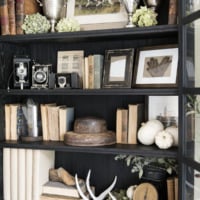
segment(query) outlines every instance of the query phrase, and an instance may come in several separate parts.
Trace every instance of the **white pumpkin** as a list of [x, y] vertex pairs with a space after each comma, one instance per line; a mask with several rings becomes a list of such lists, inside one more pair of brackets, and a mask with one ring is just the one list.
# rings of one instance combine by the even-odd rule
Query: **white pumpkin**
[[130, 200], [134, 200], [133, 199], [134, 192], [137, 187], [137, 185], [131, 185], [131, 187], [130, 185], [126, 191], [126, 195]]
[[137, 137], [140, 142], [141, 143], [145, 145], [152, 145], [154, 143], [155, 139], [155, 135], [159, 132], [163, 130], [164, 128], [163, 124], [158, 120], [150, 120], [145, 123], [142, 123], [142, 125], [138, 131]]
[[174, 126], [170, 126], [171, 127], [167, 127], [165, 130], [170, 133], [173, 137], [173, 146], [178, 146], [178, 127]]
[[155, 137], [155, 144], [161, 149], [167, 149], [171, 147], [172, 147], [173, 143], [173, 137], [170, 133], [165, 130], [158, 132]]

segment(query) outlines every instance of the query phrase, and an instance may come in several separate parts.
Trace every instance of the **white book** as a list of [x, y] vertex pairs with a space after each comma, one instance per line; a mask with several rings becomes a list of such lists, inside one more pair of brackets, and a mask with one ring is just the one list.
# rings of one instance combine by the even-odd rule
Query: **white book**
[[10, 170], [11, 182], [11, 200], [18, 200], [18, 149], [14, 148], [11, 148], [11, 152], [10, 157], [11, 155], [10, 162], [10, 166], [11, 172]]
[[25, 180], [25, 166], [26, 150], [21, 148], [19, 149], [18, 150], [18, 200], [26, 200], [25, 195], [25, 190], [26, 192], [25, 185], [26, 187]]
[[10, 188], [11, 190], [10, 185], [11, 184], [10, 177], [11, 179], [10, 172], [11, 172], [10, 169], [11, 165], [10, 164], [10, 153], [11, 149], [9, 148], [3, 148], [3, 183], [4, 187], [3, 188], [4, 196], [4, 200], [11, 200], [11, 193]]
[[[42, 189], [43, 194], [56, 195], [60, 195], [70, 197], [79, 198], [79, 196], [80, 198], [79, 193], [77, 189], [76, 186], [69, 186], [63, 183], [59, 182], [51, 181], [49, 181], [43, 185], [43, 191]], [[86, 187], [84, 182], [83, 181], [79, 183], [80, 186], [82, 191], [85, 192], [86, 192]]]
[[55, 152], [52, 150], [33, 150], [33, 174], [32, 187], [33, 185], [32, 192], [32, 200], [40, 200], [40, 196], [42, 193], [42, 185], [49, 180], [49, 170], [50, 168], [54, 168], [55, 158]]
[[28, 200], [32, 200], [32, 170], [33, 166], [32, 168], [33, 162], [33, 150], [31, 149], [27, 149], [26, 152], [26, 157], [25, 166], [26, 164], [25, 169], [26, 167], [25, 174], [26, 174], [25, 179], [26, 184], [25, 199]]

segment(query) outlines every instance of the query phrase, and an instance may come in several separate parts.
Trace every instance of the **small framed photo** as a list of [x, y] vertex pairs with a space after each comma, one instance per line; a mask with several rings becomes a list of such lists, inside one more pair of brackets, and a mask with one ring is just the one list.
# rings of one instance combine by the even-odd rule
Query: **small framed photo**
[[148, 99], [148, 120], [158, 119], [159, 120], [166, 126], [176, 125], [177, 127], [178, 123], [178, 101], [178, 96], [149, 96]]
[[107, 50], [105, 53], [104, 71], [103, 78], [103, 88], [131, 88], [132, 78], [133, 65], [134, 49], [119, 49], [115, 50]]
[[58, 51], [57, 54], [57, 73], [70, 73], [74, 72], [78, 73], [81, 79], [83, 75], [84, 53], [84, 51], [80, 50], [81, 51]]
[[154, 47], [138, 49], [136, 57], [136, 63], [134, 72], [134, 76], [133, 83], [134, 87], [175, 87], [177, 86], [177, 82], [178, 60], [178, 50], [177, 46], [172, 45], [174, 46], [168, 46]]

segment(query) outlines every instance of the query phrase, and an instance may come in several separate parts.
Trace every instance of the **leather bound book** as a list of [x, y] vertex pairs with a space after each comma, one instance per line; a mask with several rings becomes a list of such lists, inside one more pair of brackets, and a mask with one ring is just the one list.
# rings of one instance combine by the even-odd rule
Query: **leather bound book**
[[1, 31], [1, 35], [8, 35], [10, 34], [9, 27], [9, 23], [8, 8], [8, 4], [7, 0], [0, 0], [0, 19]]
[[9, 27], [10, 33], [11, 35], [15, 35], [16, 33], [16, 29], [15, 14], [15, 0], [7, 0], [8, 2], [8, 9], [9, 23]]
[[20, 27], [22, 26], [25, 14], [24, 13], [24, 0], [16, 0], [16, 33], [19, 34], [24, 34], [23, 29]]

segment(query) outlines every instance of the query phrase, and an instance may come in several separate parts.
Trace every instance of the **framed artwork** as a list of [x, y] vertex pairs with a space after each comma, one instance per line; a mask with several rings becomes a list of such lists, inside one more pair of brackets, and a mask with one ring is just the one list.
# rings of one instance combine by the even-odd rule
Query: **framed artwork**
[[103, 88], [131, 88], [132, 77], [133, 65], [134, 49], [119, 49], [115, 50], [107, 50], [105, 53], [104, 69], [103, 78]]
[[136, 87], [175, 87], [177, 86], [177, 82], [178, 60], [178, 50], [177, 46], [163, 46], [159, 47], [154, 47], [138, 49], [136, 59], [136, 63], [134, 73], [133, 85]]
[[164, 123], [162, 124], [170, 123], [178, 125], [178, 96], [149, 96], [148, 99], [148, 120], [157, 119], [158, 119]]
[[81, 51], [58, 51], [57, 54], [57, 73], [70, 73], [74, 72], [78, 73], [81, 78], [82, 78], [83, 74], [84, 55], [84, 51], [80, 50]]
[[103, 29], [122, 28], [126, 26], [128, 17], [127, 18], [127, 13], [123, 4], [118, 0], [68, 0], [67, 7], [67, 17], [73, 17], [78, 20], [82, 30], [92, 30]]

